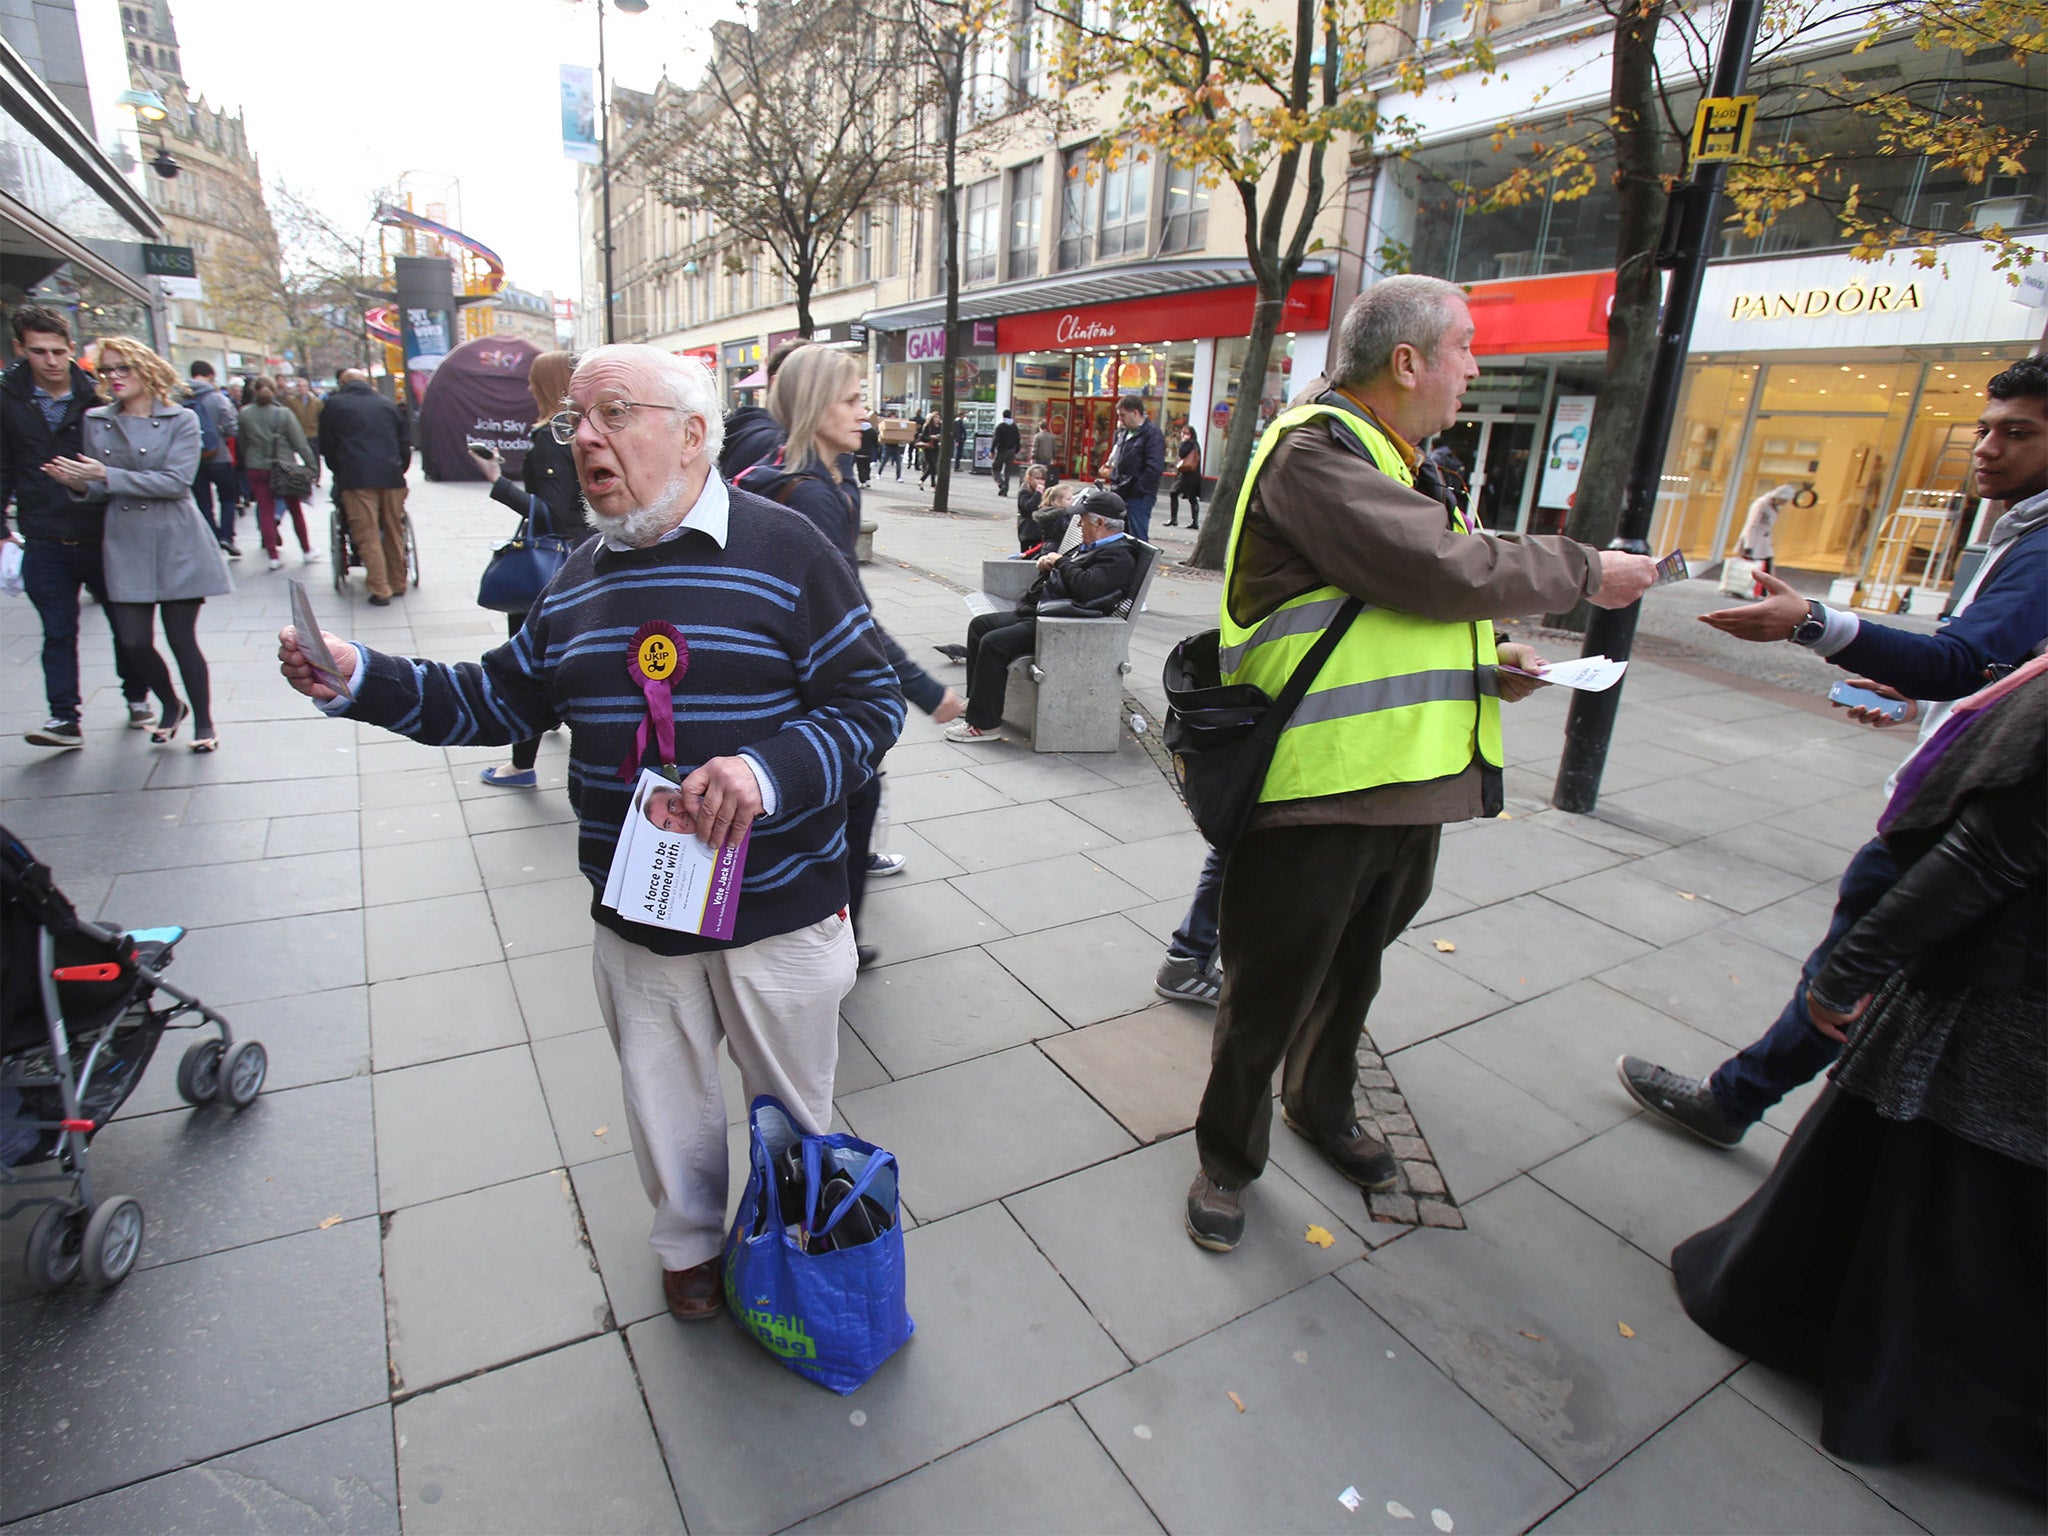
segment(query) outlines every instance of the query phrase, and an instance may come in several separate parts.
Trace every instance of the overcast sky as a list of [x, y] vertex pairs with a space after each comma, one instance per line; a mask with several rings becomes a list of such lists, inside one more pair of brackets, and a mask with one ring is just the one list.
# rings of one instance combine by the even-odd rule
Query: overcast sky
[[[413, 170], [429, 185], [459, 179], [460, 217], [451, 222], [503, 256], [510, 283], [576, 298], [579, 286], [573, 164], [560, 154], [558, 65], [597, 63], [596, 16], [592, 0], [358, 0], [320, 10], [239, 0], [171, 0], [185, 78], [212, 104], [244, 108], [249, 138], [269, 184], [282, 180], [343, 224], [367, 223], [373, 194]], [[700, 65], [707, 18], [731, 12], [721, 0], [653, 0], [641, 15], [605, 14], [608, 59], [615, 84], [646, 90], [666, 68], [672, 78], [691, 79]]]

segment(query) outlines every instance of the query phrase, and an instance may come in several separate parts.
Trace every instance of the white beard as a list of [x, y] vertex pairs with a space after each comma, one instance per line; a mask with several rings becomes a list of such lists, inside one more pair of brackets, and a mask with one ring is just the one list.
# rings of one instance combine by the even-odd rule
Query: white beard
[[586, 510], [591, 522], [604, 535], [635, 549], [650, 546], [679, 523], [678, 509], [688, 488], [687, 472], [678, 470], [653, 501], [616, 516], [604, 513], [586, 503]]

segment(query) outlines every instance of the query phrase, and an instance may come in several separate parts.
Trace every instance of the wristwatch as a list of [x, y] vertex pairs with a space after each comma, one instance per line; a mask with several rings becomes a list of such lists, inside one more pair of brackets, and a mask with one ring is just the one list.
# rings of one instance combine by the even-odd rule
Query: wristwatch
[[1827, 626], [1827, 611], [1823, 604], [1816, 600], [1809, 600], [1807, 606], [1807, 616], [1795, 626], [1788, 638], [1794, 643], [1809, 647], [1818, 643], [1825, 633]]

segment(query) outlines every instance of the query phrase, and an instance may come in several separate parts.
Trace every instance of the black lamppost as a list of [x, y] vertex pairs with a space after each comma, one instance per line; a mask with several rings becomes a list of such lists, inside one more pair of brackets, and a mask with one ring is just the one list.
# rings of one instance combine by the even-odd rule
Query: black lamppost
[[[603, 234], [602, 239], [604, 296], [604, 340], [608, 345], [615, 340], [613, 289], [613, 253], [609, 145], [609, 126], [610, 108], [604, 29], [605, 0], [597, 0], [599, 60], [599, 108]], [[624, 14], [639, 14], [648, 10], [649, 0], [612, 0], [613, 5]]]

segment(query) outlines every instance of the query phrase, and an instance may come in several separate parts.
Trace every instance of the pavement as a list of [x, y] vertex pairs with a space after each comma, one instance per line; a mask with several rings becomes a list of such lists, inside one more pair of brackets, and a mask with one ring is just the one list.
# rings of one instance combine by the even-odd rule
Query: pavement
[[[1284, 1129], [1236, 1254], [1196, 1250], [1180, 1225], [1212, 1015], [1150, 992], [1204, 850], [1143, 742], [1074, 757], [949, 744], [917, 713], [890, 757], [884, 846], [910, 855], [906, 873], [872, 886], [863, 938], [884, 952], [843, 1006], [837, 1119], [901, 1158], [913, 1340], [853, 1397], [839, 1398], [788, 1373], [726, 1321], [683, 1327], [664, 1314], [610, 1049], [590, 994], [588, 890], [575, 872], [561, 737], [546, 740], [537, 794], [478, 784], [496, 749], [431, 749], [316, 714], [275, 676], [285, 584], [249, 559], [203, 617], [224, 747], [204, 758], [123, 731], [103, 619], [85, 616], [89, 745], [54, 755], [19, 740], [42, 716], [32, 609], [0, 601], [0, 819], [31, 843], [82, 910], [130, 924], [188, 925], [172, 974], [270, 1049], [269, 1087], [246, 1113], [186, 1109], [174, 1094], [175, 1036], [92, 1152], [102, 1191], [138, 1195], [149, 1217], [138, 1271], [114, 1292], [28, 1297], [16, 1275], [27, 1219], [0, 1226], [0, 1520], [24, 1531], [1454, 1531], [2042, 1531], [2042, 1509], [1928, 1468], [1844, 1466], [1818, 1449], [1816, 1396], [1706, 1339], [1678, 1308], [1666, 1264], [1673, 1243], [1726, 1213], [1760, 1181], [1813, 1092], [1796, 1094], [1732, 1153], [1716, 1153], [1638, 1115], [1612, 1073], [1624, 1050], [1702, 1072], [1760, 1032], [1789, 991], [1903, 745], [1833, 718], [1811, 689], [1776, 688], [1682, 656], [1639, 659], [1628, 679], [1599, 813], [1575, 818], [1544, 806], [1565, 717], [1559, 689], [1509, 710], [1509, 816], [1449, 830], [1433, 901], [1391, 954], [1371, 1032], [1466, 1229], [1387, 1223]], [[388, 649], [468, 659], [504, 636], [472, 602], [478, 571], [509, 523], [476, 486], [422, 485], [412, 497], [425, 583], [382, 611], [310, 568], [326, 626]], [[983, 480], [962, 487], [963, 517], [885, 487], [870, 594], [913, 656], [960, 634], [981, 558], [1011, 549], [1009, 514]], [[1159, 662], [1177, 637], [1215, 622], [1216, 578], [1168, 567], [1136, 629], [1131, 695], [1156, 722]]]

